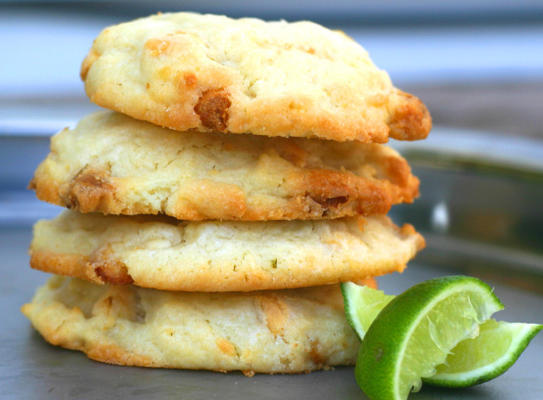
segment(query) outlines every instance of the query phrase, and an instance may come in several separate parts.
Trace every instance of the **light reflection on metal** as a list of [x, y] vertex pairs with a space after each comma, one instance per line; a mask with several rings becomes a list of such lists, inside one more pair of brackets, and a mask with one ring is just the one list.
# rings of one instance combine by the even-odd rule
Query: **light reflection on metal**
[[441, 233], [445, 233], [449, 227], [449, 211], [446, 203], [442, 201], [434, 206], [431, 215], [431, 225], [434, 230]]

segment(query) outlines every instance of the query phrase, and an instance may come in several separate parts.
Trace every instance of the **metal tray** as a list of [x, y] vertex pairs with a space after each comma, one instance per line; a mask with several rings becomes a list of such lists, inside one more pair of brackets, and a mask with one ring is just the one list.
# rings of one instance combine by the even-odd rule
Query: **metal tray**
[[[421, 181], [421, 196], [414, 204], [395, 207], [392, 213], [397, 222], [410, 221], [427, 237], [428, 246], [402, 275], [394, 274], [379, 279], [380, 287], [389, 293], [398, 293], [416, 283], [432, 277], [460, 273], [478, 276], [491, 284], [507, 308], [495, 316], [501, 320], [543, 323], [543, 143], [518, 140], [498, 139], [493, 135], [483, 135], [436, 128], [427, 142], [396, 144], [408, 158]], [[25, 188], [37, 163], [47, 153], [48, 137], [21, 132], [16, 136], [0, 135], [0, 252], [2, 256], [0, 288], [0, 311], [2, 316], [0, 334], [0, 399], [128, 398], [239, 399], [260, 398], [365, 399], [355, 382], [352, 367], [341, 367], [331, 371], [297, 375], [258, 375], [249, 379], [238, 373], [223, 374], [201, 371], [159, 370], [105, 365], [87, 359], [82, 353], [55, 348], [43, 341], [19, 311], [20, 306], [30, 300], [36, 287], [46, 281], [46, 276], [29, 268], [26, 250], [31, 238], [31, 224], [36, 218], [55, 215], [60, 209], [37, 202]], [[426, 387], [409, 399], [543, 399], [543, 335], [539, 335], [511, 370], [497, 380], [466, 390], [449, 390]]]

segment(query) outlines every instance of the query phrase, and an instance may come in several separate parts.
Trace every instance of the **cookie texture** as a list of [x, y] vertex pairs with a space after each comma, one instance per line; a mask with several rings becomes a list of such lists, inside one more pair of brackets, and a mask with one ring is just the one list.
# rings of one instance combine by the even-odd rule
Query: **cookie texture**
[[359, 344], [357, 337], [345, 319], [341, 294], [338, 285], [297, 290], [212, 294], [156, 291], [132, 286], [100, 286], [80, 280], [55, 276], [38, 290], [32, 302], [23, 306], [22, 311], [46, 340], [52, 344], [85, 352], [90, 359], [113, 364], [188, 369], [204, 369], [222, 371], [240, 370], [249, 375], [256, 373], [286, 373], [305, 372], [337, 365], [354, 365]]
[[418, 194], [419, 180], [412, 175], [407, 162], [395, 151], [381, 144], [339, 143], [318, 140], [274, 138], [250, 135], [228, 135], [217, 133], [177, 132], [157, 127], [114, 112], [100, 112], [84, 118], [73, 131], [66, 129], [52, 138], [50, 154], [38, 168], [30, 185], [40, 199], [86, 213], [98, 211], [107, 214], [163, 214], [186, 220], [265, 220], [333, 218], [351, 215], [385, 214], [392, 204], [412, 201]]
[[394, 87], [386, 73], [375, 66], [364, 49], [342, 32], [329, 30], [311, 22], [288, 23], [284, 21], [266, 22], [256, 19], [233, 19], [222, 16], [187, 13], [155, 15], [107, 28], [97, 38], [80, 68], [88, 97], [98, 105], [165, 127], [182, 131], [190, 129], [273, 136], [316, 137], [338, 141], [354, 140], [383, 143], [390, 137], [403, 140], [424, 139], [431, 128], [431, 118], [424, 104], [417, 98]]
[[181, 222], [171, 218], [151, 216], [106, 216], [66, 211], [55, 219], [39, 221], [34, 228], [34, 235], [30, 250], [32, 267], [43, 271], [85, 279], [100, 284], [128, 284], [164, 290], [201, 291], [209, 292], [246, 291], [307, 287], [362, 279], [404, 269], [406, 264], [424, 244], [423, 238], [408, 224], [399, 229], [386, 217], [355, 217], [344, 219], [313, 221], [221, 222]]

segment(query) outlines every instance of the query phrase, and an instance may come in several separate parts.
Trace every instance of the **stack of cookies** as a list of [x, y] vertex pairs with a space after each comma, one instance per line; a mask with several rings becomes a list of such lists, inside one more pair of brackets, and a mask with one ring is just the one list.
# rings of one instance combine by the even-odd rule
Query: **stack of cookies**
[[423, 139], [431, 129], [431, 118], [420, 100], [395, 88], [386, 73], [375, 67], [364, 50], [349, 37], [308, 22], [286, 23], [186, 13], [156, 15], [105, 29], [96, 40], [82, 66], [81, 75], [91, 101], [108, 109], [83, 118], [74, 129], [65, 129], [51, 139], [51, 152], [38, 168], [30, 185], [41, 200], [69, 208], [54, 220], [37, 222], [30, 251], [32, 268], [56, 274], [22, 310], [42, 336], [52, 344], [85, 352], [92, 359], [114, 364], [228, 371], [279, 373], [298, 372], [354, 363], [359, 342], [344, 316], [339, 282], [352, 281], [375, 286], [374, 277], [401, 270], [425, 243], [410, 225], [399, 228], [385, 215], [393, 204], [412, 202], [418, 194], [418, 181], [403, 158], [384, 144], [390, 137], [403, 140]]

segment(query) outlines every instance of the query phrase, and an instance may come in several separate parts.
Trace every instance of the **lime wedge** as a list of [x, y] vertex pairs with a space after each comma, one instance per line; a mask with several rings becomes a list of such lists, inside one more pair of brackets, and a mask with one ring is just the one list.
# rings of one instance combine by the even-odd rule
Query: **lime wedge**
[[359, 351], [355, 372], [355, 376], [359, 385], [369, 398], [381, 400], [392, 400], [406, 399], [411, 391], [419, 391], [421, 384], [421, 378], [433, 377], [437, 366], [444, 363], [453, 348], [462, 341], [468, 338], [477, 336], [480, 324], [489, 319], [493, 313], [503, 308], [503, 306], [490, 287], [478, 279], [464, 276], [453, 276], [433, 279], [414, 286], [395, 298], [380, 312], [367, 331]]
[[466, 387], [485, 382], [499, 376], [512, 366], [530, 342], [543, 327], [543, 325], [534, 324], [499, 322], [491, 319], [481, 325], [479, 336], [473, 339], [467, 339], [459, 343], [448, 356], [444, 364], [437, 367], [435, 375], [423, 381], [433, 385], [451, 387]]
[[351, 282], [341, 283], [341, 290], [343, 295], [345, 312], [347, 320], [358, 336], [360, 340], [362, 340], [370, 325], [380, 312], [395, 296], [391, 295], [387, 295], [382, 291], [373, 289], [366, 286], [356, 284]]

